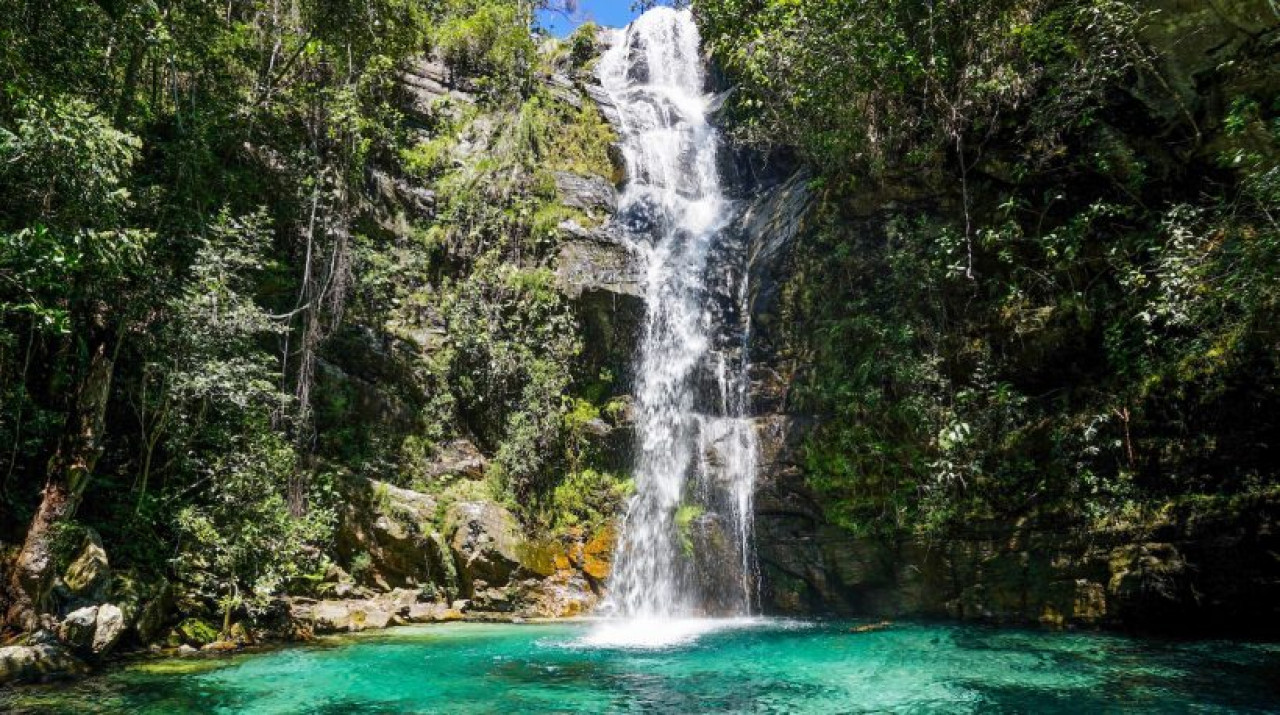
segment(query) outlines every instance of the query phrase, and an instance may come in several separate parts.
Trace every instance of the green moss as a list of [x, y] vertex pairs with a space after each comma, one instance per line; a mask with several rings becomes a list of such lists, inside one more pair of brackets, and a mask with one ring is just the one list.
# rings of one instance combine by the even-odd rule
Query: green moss
[[686, 556], [692, 557], [695, 549], [692, 537], [692, 523], [705, 513], [702, 506], [695, 504], [684, 504], [677, 509], [674, 519], [682, 550]]
[[208, 672], [226, 667], [233, 663], [226, 658], [188, 658], [172, 659], [166, 658], [146, 661], [128, 666], [126, 670], [142, 674], [153, 675], [190, 675]]
[[218, 629], [201, 619], [192, 617], [183, 621], [173, 630], [181, 642], [194, 647], [199, 647], [218, 640], [219, 634]]

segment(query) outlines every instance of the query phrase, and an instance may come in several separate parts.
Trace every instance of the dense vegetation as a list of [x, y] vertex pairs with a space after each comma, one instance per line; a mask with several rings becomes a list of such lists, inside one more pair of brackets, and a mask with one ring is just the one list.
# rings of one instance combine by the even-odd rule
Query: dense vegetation
[[[255, 606], [326, 565], [345, 475], [365, 476], [436, 492], [482, 493], [510, 503], [534, 531], [594, 524], [614, 510], [622, 485], [594, 466], [595, 447], [585, 432], [611, 394], [598, 369], [583, 363], [575, 316], [546, 269], [563, 219], [575, 217], [555, 203], [554, 168], [613, 172], [605, 151], [611, 135], [593, 106], [572, 105], [539, 80], [552, 70], [570, 71], [594, 53], [591, 27], [574, 42], [542, 44], [533, 11], [550, 4], [514, 0], [383, 0], [213, 3], [123, 0], [108, 2], [6, 0], [0, 8], [0, 72], [5, 78], [0, 113], [0, 438], [4, 446], [0, 541], [14, 545], [5, 559], [9, 626], [30, 629], [87, 526], [101, 533], [117, 570], [132, 570], [146, 582], [174, 579], [208, 602]], [[433, 54], [445, 60], [458, 97], [409, 113], [400, 72], [412, 59]], [[462, 435], [496, 456], [479, 482], [420, 472], [440, 447]], [[342, 371], [382, 356], [396, 375], [394, 408], [360, 412], [360, 382]], [[417, 187], [418, 213], [386, 199], [408, 183]]]
[[[1159, 520], [1167, 507], [1273, 495], [1278, 485], [1280, 271], [1280, 89], [1274, 73], [1275, 33], [1240, 34], [1230, 62], [1199, 67], [1201, 47], [1171, 4], [1117, 0], [989, 0], [966, 2], [709, 0], [695, 5], [709, 50], [736, 88], [729, 107], [740, 142], [773, 149], [790, 148], [816, 172], [812, 185], [820, 204], [788, 286], [787, 356], [800, 371], [797, 407], [821, 418], [805, 449], [806, 478], [824, 496], [829, 516], [860, 533], [937, 533], [968, 524], [1035, 517], [1101, 526]], [[1266, 26], [1270, 10], [1245, 3], [1233, 10]]]
[[[593, 26], [557, 43], [536, 30], [534, 12], [552, 3], [526, 0], [97, 0], [0, 0], [0, 522], [7, 628], [30, 631], [87, 528], [102, 534], [116, 569], [149, 583], [172, 581], [207, 608], [263, 610], [271, 596], [312, 584], [327, 567], [350, 480], [367, 478], [432, 494], [441, 506], [478, 497], [506, 504], [529, 534], [585, 535], [611, 519], [629, 488], [601, 439], [626, 413], [620, 370], [585, 342], [581, 311], [557, 285], [553, 266], [566, 220], [591, 229], [600, 217], [559, 202], [555, 171], [612, 177], [611, 132], [594, 105], [552, 79], [586, 71], [596, 51]], [[1276, 495], [1280, 421], [1280, 103], [1274, 31], [1233, 39], [1232, 60], [1179, 75], [1170, 69], [1180, 38], [1155, 0], [704, 0], [693, 5], [708, 53], [735, 89], [721, 114], [738, 144], [808, 167], [815, 202], [783, 292], [781, 359], [795, 369], [792, 411], [819, 417], [804, 447], [804, 473], [834, 521], [860, 534], [943, 533], [967, 524], [1032, 518], [1104, 527], [1160, 520], [1173, 508], [1231, 508]], [[448, 75], [441, 102], [415, 108], [404, 74], [425, 57], [441, 59]], [[486, 456], [482, 475], [455, 473], [446, 458], [460, 441]], [[697, 512], [680, 511], [684, 547]]]

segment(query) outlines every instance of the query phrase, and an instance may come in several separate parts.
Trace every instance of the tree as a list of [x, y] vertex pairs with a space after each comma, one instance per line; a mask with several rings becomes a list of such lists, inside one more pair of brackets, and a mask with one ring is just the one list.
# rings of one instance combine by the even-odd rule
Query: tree
[[45, 606], [52, 575], [52, 539], [56, 527], [74, 515], [102, 449], [103, 423], [120, 337], [129, 315], [120, 301], [143, 262], [151, 233], [123, 226], [130, 199], [125, 183], [138, 154], [139, 139], [114, 128], [87, 103], [74, 99], [34, 99], [22, 105], [16, 129], [0, 135], [0, 154], [7, 204], [13, 213], [34, 218], [30, 225], [0, 234], [0, 273], [6, 277], [6, 294], [0, 306], [6, 314], [23, 311], [66, 347], [70, 379], [64, 425], [48, 470], [41, 503], [29, 529], [9, 582], [11, 604], [7, 622], [26, 631], [36, 626], [36, 613]]

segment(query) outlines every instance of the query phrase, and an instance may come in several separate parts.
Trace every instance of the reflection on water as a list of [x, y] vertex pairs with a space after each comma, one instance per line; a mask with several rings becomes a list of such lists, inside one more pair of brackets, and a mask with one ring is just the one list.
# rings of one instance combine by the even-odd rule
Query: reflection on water
[[703, 631], [679, 645], [651, 649], [591, 645], [589, 627], [581, 624], [523, 625], [462, 624], [396, 629], [377, 636], [349, 639], [337, 647], [306, 647], [218, 660], [214, 670], [163, 667], [167, 660], [125, 668], [71, 686], [27, 688], [0, 695], [2, 712], [186, 713], [784, 712], [788, 713], [869, 712], [1280, 712], [1280, 644], [1151, 641], [1095, 634], [1060, 634], [904, 623], [881, 631], [854, 634], [848, 621], [817, 624], [757, 619]]

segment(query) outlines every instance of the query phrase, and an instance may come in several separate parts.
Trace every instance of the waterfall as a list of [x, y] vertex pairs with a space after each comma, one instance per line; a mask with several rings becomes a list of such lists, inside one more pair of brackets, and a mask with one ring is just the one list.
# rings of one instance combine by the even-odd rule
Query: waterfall
[[757, 444], [749, 412], [746, 256], [740, 240], [728, 229], [736, 209], [720, 185], [720, 136], [707, 117], [711, 97], [706, 93], [697, 29], [689, 12], [660, 7], [647, 12], [622, 31], [615, 31], [598, 69], [600, 83], [614, 105], [628, 180], [621, 194], [615, 221], [644, 266], [646, 315], [635, 368], [635, 491], [626, 508], [603, 613], [636, 623], [652, 624], [708, 616], [749, 615], [756, 599], [752, 515]]

